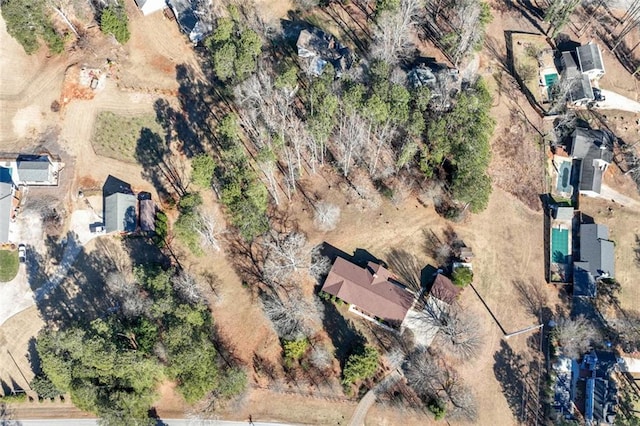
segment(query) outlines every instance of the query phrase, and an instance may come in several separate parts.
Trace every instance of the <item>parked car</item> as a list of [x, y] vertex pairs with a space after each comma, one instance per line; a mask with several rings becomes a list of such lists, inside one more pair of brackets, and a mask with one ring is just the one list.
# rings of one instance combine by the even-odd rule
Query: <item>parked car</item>
[[20, 244], [18, 247], [18, 251], [19, 259], [20, 263], [25, 263], [26, 261], [26, 247], [24, 244]]

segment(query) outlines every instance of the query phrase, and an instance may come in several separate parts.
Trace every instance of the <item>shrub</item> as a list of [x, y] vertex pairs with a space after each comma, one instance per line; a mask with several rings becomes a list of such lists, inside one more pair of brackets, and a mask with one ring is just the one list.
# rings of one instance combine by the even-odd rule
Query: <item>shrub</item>
[[460, 267], [455, 269], [452, 276], [453, 280], [452, 280], [455, 285], [459, 287], [463, 288], [467, 286], [472, 282], [473, 278], [473, 273], [471, 269], [466, 267]]
[[444, 418], [446, 414], [446, 407], [444, 403], [440, 400], [436, 399], [430, 401], [427, 407], [430, 412], [434, 414], [435, 420], [440, 420]]
[[35, 376], [30, 383], [30, 387], [37, 393], [40, 398], [49, 399], [54, 398], [64, 393], [58, 389], [46, 376]]
[[298, 361], [304, 356], [307, 351], [309, 346], [309, 342], [307, 338], [301, 338], [301, 339], [286, 341], [284, 343], [284, 349], [285, 359], [293, 361]]
[[346, 386], [350, 385], [358, 381], [373, 377], [378, 369], [379, 355], [376, 349], [367, 345], [362, 353], [355, 353], [350, 356], [347, 361], [343, 373], [343, 378], [342, 383]]
[[191, 179], [195, 184], [204, 188], [207, 188], [211, 186], [213, 175], [215, 168], [215, 162], [209, 155], [205, 154], [200, 154], [195, 157], [192, 161], [192, 170]]
[[25, 402], [27, 398], [26, 394], [24, 393], [19, 393], [21, 394], [16, 394], [10, 395], [0, 396], [0, 402], [7, 403], [18, 403]]
[[103, 10], [100, 21], [100, 29], [106, 34], [112, 34], [120, 44], [125, 44], [130, 38], [130, 32], [128, 28], [128, 19], [125, 11], [122, 6], [109, 6]]

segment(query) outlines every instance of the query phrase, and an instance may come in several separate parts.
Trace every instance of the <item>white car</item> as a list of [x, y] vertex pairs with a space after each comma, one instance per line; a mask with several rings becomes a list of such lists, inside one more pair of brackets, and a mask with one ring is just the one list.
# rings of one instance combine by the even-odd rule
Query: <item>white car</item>
[[25, 263], [26, 261], [26, 247], [24, 244], [20, 244], [18, 247], [18, 251], [19, 259], [20, 263]]

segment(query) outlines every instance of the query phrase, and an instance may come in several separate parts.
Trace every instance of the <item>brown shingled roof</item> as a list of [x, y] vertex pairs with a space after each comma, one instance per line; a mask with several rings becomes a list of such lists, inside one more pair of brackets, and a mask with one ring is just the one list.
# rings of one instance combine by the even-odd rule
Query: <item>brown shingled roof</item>
[[432, 296], [448, 304], [451, 304], [455, 302], [461, 291], [459, 287], [455, 286], [450, 279], [441, 274], [437, 274], [437, 276], [432, 286], [430, 293]]
[[342, 258], [338, 257], [334, 263], [321, 290], [335, 296], [348, 303], [355, 305], [360, 309], [370, 315], [386, 321], [399, 322], [403, 321], [414, 300], [414, 295], [402, 285], [392, 279], [390, 271], [380, 265], [369, 261], [365, 269]]

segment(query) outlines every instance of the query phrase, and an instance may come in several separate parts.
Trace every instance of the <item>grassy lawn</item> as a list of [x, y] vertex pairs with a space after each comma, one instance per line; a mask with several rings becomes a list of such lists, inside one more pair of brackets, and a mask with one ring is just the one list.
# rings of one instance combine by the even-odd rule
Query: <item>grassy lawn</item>
[[92, 145], [95, 152], [99, 155], [130, 163], [136, 163], [135, 153], [137, 142], [140, 136], [140, 133], [143, 128], [147, 128], [161, 135], [165, 135], [162, 127], [156, 122], [154, 114], [126, 116], [118, 115], [111, 112], [101, 112], [98, 116], [92, 139]]
[[12, 280], [17, 274], [19, 266], [18, 250], [0, 250], [0, 282], [7, 282]]

